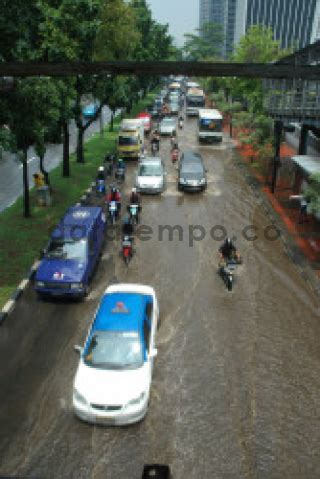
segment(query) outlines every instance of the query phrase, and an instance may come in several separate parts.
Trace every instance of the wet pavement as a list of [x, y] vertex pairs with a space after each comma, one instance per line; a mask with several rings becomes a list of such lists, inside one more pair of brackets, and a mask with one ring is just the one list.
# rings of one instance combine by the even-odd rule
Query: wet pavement
[[[142, 222], [154, 229], [150, 239], [137, 238], [135, 256], [127, 269], [119, 256], [120, 241], [108, 242], [94, 279], [90, 296], [83, 302], [38, 301], [30, 288], [0, 330], [0, 474], [50, 478], [81, 478], [133, 479], [141, 477], [143, 463], [170, 463], [174, 479], [212, 478], [217, 479], [311, 479], [320, 477], [320, 409], [319, 405], [320, 367], [320, 313], [318, 301], [286, 254], [282, 241], [271, 226], [258, 198], [252, 192], [233, 160], [233, 146], [226, 136], [222, 145], [198, 146], [196, 138], [196, 119], [189, 119], [179, 136], [179, 146], [184, 150], [192, 147], [202, 152], [208, 171], [209, 184], [206, 193], [186, 194], [177, 192], [175, 169], [169, 160], [169, 140], [162, 140], [160, 153], [166, 163], [168, 186], [162, 197], [143, 196]], [[74, 418], [71, 407], [72, 383], [78, 360], [72, 345], [83, 343], [92, 315], [105, 288], [114, 281], [151, 283], [159, 295], [161, 324], [158, 334], [158, 355], [156, 359], [149, 411], [144, 421], [134, 426], [118, 428], [90, 426]], [[218, 237], [225, 231], [236, 238], [245, 263], [236, 270], [234, 291], [228, 292], [217, 273]], [[180, 242], [177, 230], [170, 241], [166, 230], [161, 238], [159, 226], [182, 226], [183, 238]], [[127, 193], [133, 184], [136, 164], [129, 164], [125, 189]], [[253, 232], [258, 237], [252, 242]]]

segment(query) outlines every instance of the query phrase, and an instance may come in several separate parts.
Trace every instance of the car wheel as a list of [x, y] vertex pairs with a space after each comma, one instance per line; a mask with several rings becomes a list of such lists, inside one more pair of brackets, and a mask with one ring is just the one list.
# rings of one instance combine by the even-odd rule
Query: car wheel
[[84, 298], [88, 296], [90, 292], [90, 288], [89, 285], [86, 285], [85, 287], [83, 296]]

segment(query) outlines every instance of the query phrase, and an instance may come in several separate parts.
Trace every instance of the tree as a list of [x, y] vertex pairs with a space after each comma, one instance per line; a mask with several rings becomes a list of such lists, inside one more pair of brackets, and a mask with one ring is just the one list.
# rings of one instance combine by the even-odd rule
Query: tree
[[195, 30], [199, 34], [193, 34], [189, 33], [184, 35], [185, 41], [183, 49], [187, 60], [195, 61], [212, 59], [213, 58], [221, 57], [221, 49], [224, 39], [222, 25], [212, 22], [207, 22], [200, 28]]
[[17, 154], [22, 164], [23, 170], [24, 206], [24, 216], [29, 217], [31, 213], [30, 211], [29, 188], [27, 154], [29, 147], [33, 145], [43, 145], [44, 136], [49, 125], [58, 120], [59, 116], [59, 101], [55, 84], [51, 79], [43, 77], [44, 78], [30, 78], [22, 80], [18, 80], [14, 92], [7, 96], [1, 107], [5, 106], [7, 113], [7, 123], [12, 135], [13, 149]]
[[[291, 52], [287, 50], [281, 49], [279, 42], [273, 39], [273, 32], [271, 28], [258, 25], [251, 26], [246, 35], [242, 37], [231, 59], [238, 63], [269, 63], [280, 59]], [[263, 113], [263, 97], [264, 99], [262, 79], [251, 79], [239, 78], [237, 79], [227, 79], [224, 84], [231, 92], [232, 96], [245, 98], [248, 102], [250, 110], [256, 113]]]
[[304, 196], [310, 201], [309, 209], [310, 207], [310, 212], [319, 217], [320, 213], [320, 173], [313, 173], [309, 178], [309, 185], [304, 192]]

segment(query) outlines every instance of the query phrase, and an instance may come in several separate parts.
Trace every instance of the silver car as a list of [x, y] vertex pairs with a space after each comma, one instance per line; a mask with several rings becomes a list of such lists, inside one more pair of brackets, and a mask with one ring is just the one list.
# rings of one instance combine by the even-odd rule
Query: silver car
[[155, 194], [163, 192], [165, 188], [165, 179], [166, 173], [161, 158], [157, 157], [148, 157], [140, 161], [136, 178], [135, 184], [137, 189], [140, 193], [144, 193]]
[[171, 136], [172, 134], [176, 134], [177, 124], [176, 126], [176, 122], [173, 118], [167, 117], [166, 117], [160, 122], [160, 126], [159, 129], [160, 135], [167, 135]]

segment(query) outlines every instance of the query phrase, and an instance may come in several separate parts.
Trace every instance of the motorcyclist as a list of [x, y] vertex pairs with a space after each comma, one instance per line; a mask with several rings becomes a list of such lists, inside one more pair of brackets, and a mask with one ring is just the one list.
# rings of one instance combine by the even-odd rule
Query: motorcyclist
[[139, 193], [138, 193], [136, 188], [132, 188], [132, 190], [129, 198], [129, 202], [130, 206], [132, 204], [140, 205], [140, 197]]
[[227, 237], [226, 239], [219, 249], [219, 253], [221, 260], [226, 260], [239, 259], [239, 254], [236, 247], [233, 243], [230, 237]]
[[123, 176], [124, 178], [126, 167], [126, 165], [123, 159], [121, 158], [120, 157], [117, 161], [116, 168], [116, 177]]
[[176, 149], [174, 148], [178, 149], [178, 141], [176, 135], [173, 133], [172, 132], [170, 139], [171, 150]]
[[103, 166], [100, 166], [98, 169], [96, 180], [97, 182], [103, 180], [101, 181], [105, 181], [105, 170]]
[[172, 148], [171, 153], [171, 159], [173, 163], [177, 161], [178, 161], [179, 157], [179, 149], [177, 145], [176, 145]]
[[133, 226], [129, 218], [130, 217], [126, 217], [123, 222], [122, 231], [122, 236], [123, 238], [128, 237], [131, 241], [133, 238], [133, 233], [134, 231]]
[[108, 204], [112, 201], [115, 201], [117, 205], [117, 216], [119, 215], [121, 208], [121, 194], [119, 190], [120, 189], [115, 186], [112, 186], [111, 189], [106, 198], [106, 200]]
[[158, 151], [159, 151], [160, 141], [160, 136], [158, 131], [156, 128], [153, 133], [151, 139], [151, 147], [153, 147]]

